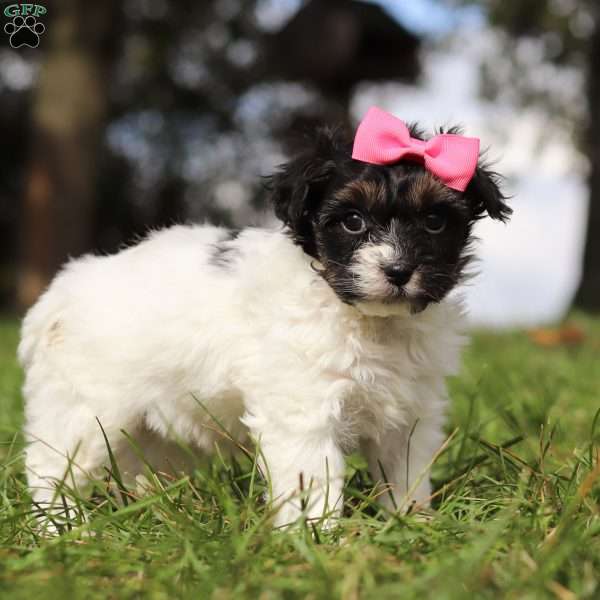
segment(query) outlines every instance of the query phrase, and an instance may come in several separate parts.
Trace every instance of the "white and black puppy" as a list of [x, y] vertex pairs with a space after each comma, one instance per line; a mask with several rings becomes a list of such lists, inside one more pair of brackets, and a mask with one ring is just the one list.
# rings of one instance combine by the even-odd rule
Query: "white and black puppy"
[[[300, 480], [311, 495], [304, 511], [309, 518], [335, 517], [341, 509], [345, 453], [358, 448], [365, 452], [374, 480], [386, 478], [392, 493], [383, 494], [381, 502], [406, 506], [411, 500], [426, 504], [431, 492], [426, 470], [442, 442], [446, 397], [445, 377], [457, 372], [463, 339], [461, 301], [447, 296], [459, 281], [469, 260], [472, 224], [485, 214], [504, 221], [510, 213], [494, 173], [479, 165], [464, 193], [450, 188], [417, 161], [404, 160], [390, 165], [369, 164], [351, 159], [351, 146], [340, 133], [324, 130], [317, 133], [311, 148], [281, 168], [269, 181], [274, 210], [285, 227], [276, 229], [249, 228], [239, 232], [206, 225], [176, 226], [150, 234], [145, 240], [112, 256], [86, 256], [68, 263], [24, 319], [19, 356], [25, 371], [27, 474], [32, 496], [40, 506], [57, 503], [57, 483], [80, 488], [91, 477], [100, 477], [108, 455], [99, 421], [124, 472], [133, 477], [143, 469], [122, 430], [134, 437], [150, 463], [161, 469], [180, 466], [173, 441], [181, 440], [206, 453], [223, 441], [213, 417], [242, 442], [249, 436], [258, 442], [278, 510], [277, 525], [292, 523], [301, 515]], [[412, 138], [423, 137], [413, 127]]]

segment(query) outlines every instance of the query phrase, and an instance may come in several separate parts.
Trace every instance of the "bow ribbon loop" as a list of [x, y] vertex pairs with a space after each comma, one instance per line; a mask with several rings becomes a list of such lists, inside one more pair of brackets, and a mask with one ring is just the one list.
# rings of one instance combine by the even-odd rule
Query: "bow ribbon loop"
[[440, 179], [446, 186], [459, 191], [464, 191], [475, 173], [479, 156], [480, 142], [478, 138], [472, 138], [454, 134], [439, 134], [425, 141], [411, 137], [408, 128], [403, 121], [376, 107], [371, 107], [359, 125], [355, 137], [352, 158], [372, 164], [389, 164], [398, 162], [404, 159], [422, 162], [428, 171]]

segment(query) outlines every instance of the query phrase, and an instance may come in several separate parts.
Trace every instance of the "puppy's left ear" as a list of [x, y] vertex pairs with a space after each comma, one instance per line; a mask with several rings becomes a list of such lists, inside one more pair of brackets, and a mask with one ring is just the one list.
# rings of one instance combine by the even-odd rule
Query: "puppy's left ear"
[[491, 218], [505, 222], [509, 219], [513, 211], [506, 203], [507, 198], [501, 190], [502, 178], [499, 174], [491, 170], [486, 165], [477, 167], [475, 174], [465, 192], [471, 202], [474, 218], [482, 218], [486, 212]]

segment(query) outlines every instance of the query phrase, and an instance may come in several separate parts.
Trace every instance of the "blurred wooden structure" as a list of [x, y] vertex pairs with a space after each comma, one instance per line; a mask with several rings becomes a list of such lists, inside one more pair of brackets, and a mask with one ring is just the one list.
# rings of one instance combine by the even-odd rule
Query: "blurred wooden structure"
[[419, 53], [420, 39], [394, 19], [379, 6], [370, 2], [341, 0], [309, 0], [281, 30], [266, 39], [264, 78], [299, 81], [319, 90], [324, 100], [321, 112], [312, 118], [308, 115], [298, 115], [291, 129], [308, 129], [320, 121], [343, 122], [348, 120], [348, 111], [351, 98], [357, 84], [364, 82], [399, 81], [414, 82], [420, 70]]
[[268, 38], [268, 73], [271, 77], [310, 83], [330, 97], [337, 99], [342, 105], [347, 106], [356, 84], [362, 81], [402, 80], [414, 81], [419, 71], [418, 51], [419, 39], [386, 13], [380, 6], [366, 2], [339, 0], [311, 0], [278, 32]]

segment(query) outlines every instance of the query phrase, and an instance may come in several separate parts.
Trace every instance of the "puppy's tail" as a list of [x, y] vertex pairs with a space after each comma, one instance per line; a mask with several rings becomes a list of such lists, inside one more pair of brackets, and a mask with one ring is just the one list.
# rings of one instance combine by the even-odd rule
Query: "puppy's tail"
[[18, 361], [25, 370], [32, 364], [34, 357], [42, 341], [50, 339], [54, 332], [60, 325], [60, 318], [63, 308], [63, 304], [57, 291], [51, 286], [38, 300], [25, 316], [22, 323], [20, 341], [17, 351]]

